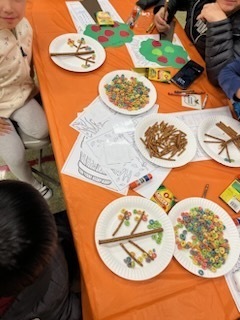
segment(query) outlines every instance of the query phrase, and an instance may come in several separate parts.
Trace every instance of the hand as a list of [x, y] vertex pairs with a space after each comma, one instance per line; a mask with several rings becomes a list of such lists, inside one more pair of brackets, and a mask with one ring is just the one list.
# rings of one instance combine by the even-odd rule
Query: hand
[[6, 134], [7, 134], [12, 131], [12, 129], [11, 124], [4, 119], [2, 118], [0, 118], [0, 135], [2, 136]]
[[227, 16], [223, 10], [221, 8], [218, 3], [210, 3], [204, 5], [200, 14], [198, 15], [197, 20], [201, 20], [199, 19], [205, 20], [208, 22], [214, 22], [223, 20], [227, 18]]
[[240, 98], [240, 87], [235, 94], [235, 95], [239, 100]]
[[164, 18], [164, 7], [161, 7], [157, 13], [155, 14], [154, 18], [154, 22], [157, 29], [160, 33], [166, 33], [168, 32], [170, 28], [169, 24], [167, 24], [168, 13], [167, 11]]

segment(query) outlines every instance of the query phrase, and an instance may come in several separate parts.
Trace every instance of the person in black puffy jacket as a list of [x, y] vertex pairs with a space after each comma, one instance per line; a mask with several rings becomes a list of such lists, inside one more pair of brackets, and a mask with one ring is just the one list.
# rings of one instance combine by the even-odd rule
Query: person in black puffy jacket
[[185, 31], [190, 40], [193, 42], [196, 48], [206, 63], [206, 68], [208, 77], [211, 83], [218, 86], [218, 75], [221, 69], [227, 64], [236, 58], [240, 57], [240, 0], [231, 1], [225, 0], [219, 0], [215, 1], [209, 0], [181, 0], [169, 0], [168, 9], [164, 18], [163, 16], [165, 0], [160, 0], [153, 10], [155, 14], [154, 19], [155, 24], [159, 32], [168, 32], [169, 24], [178, 10], [186, 10], [187, 12]]

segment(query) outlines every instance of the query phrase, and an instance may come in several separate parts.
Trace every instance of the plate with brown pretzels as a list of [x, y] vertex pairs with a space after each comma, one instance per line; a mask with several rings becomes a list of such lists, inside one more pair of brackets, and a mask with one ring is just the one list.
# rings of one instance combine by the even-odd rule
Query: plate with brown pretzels
[[137, 125], [135, 133], [135, 142], [139, 150], [144, 157], [151, 162], [162, 167], [171, 168], [183, 166], [192, 160], [196, 153], [197, 147], [196, 140], [192, 131], [185, 123], [173, 116], [159, 113], [160, 114], [152, 114], [143, 118], [141, 122]]
[[225, 116], [209, 117], [199, 125], [198, 132], [198, 139], [200, 144], [203, 149], [211, 158], [220, 163], [226, 166], [233, 167], [240, 167], [240, 126], [238, 121], [230, 117]]

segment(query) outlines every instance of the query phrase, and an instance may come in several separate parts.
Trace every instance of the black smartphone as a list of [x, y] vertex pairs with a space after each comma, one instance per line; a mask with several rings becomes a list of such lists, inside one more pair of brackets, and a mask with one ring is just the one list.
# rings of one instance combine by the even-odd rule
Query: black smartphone
[[188, 88], [202, 73], [204, 70], [204, 68], [193, 60], [189, 60], [171, 79], [170, 81], [180, 88], [184, 90]]

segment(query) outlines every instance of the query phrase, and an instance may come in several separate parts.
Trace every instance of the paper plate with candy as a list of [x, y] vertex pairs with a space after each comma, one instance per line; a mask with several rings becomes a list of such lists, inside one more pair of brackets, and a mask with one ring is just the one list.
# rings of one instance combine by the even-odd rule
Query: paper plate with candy
[[163, 272], [170, 262], [173, 256], [175, 241], [173, 229], [170, 219], [164, 210], [152, 201], [138, 196], [128, 196], [116, 199], [107, 205], [100, 214], [95, 227], [95, 239], [96, 247], [100, 257], [105, 265], [114, 273], [123, 278], [135, 281], [140, 281], [150, 279], [158, 275]]
[[99, 84], [99, 93], [101, 98], [106, 105], [115, 111], [124, 114], [133, 115], [137, 115], [145, 112], [152, 108], [156, 102], [157, 96], [156, 90], [154, 86], [148, 79], [141, 75], [137, 73], [131, 71], [125, 70], [119, 70], [108, 73], [101, 80]]
[[238, 259], [240, 251], [238, 231], [233, 221], [226, 211], [214, 202], [203, 198], [188, 198], [176, 204], [170, 211], [169, 216], [174, 228], [176, 241], [174, 255], [178, 262], [189, 271], [196, 275], [208, 278], [213, 278], [225, 275], [234, 267]]

